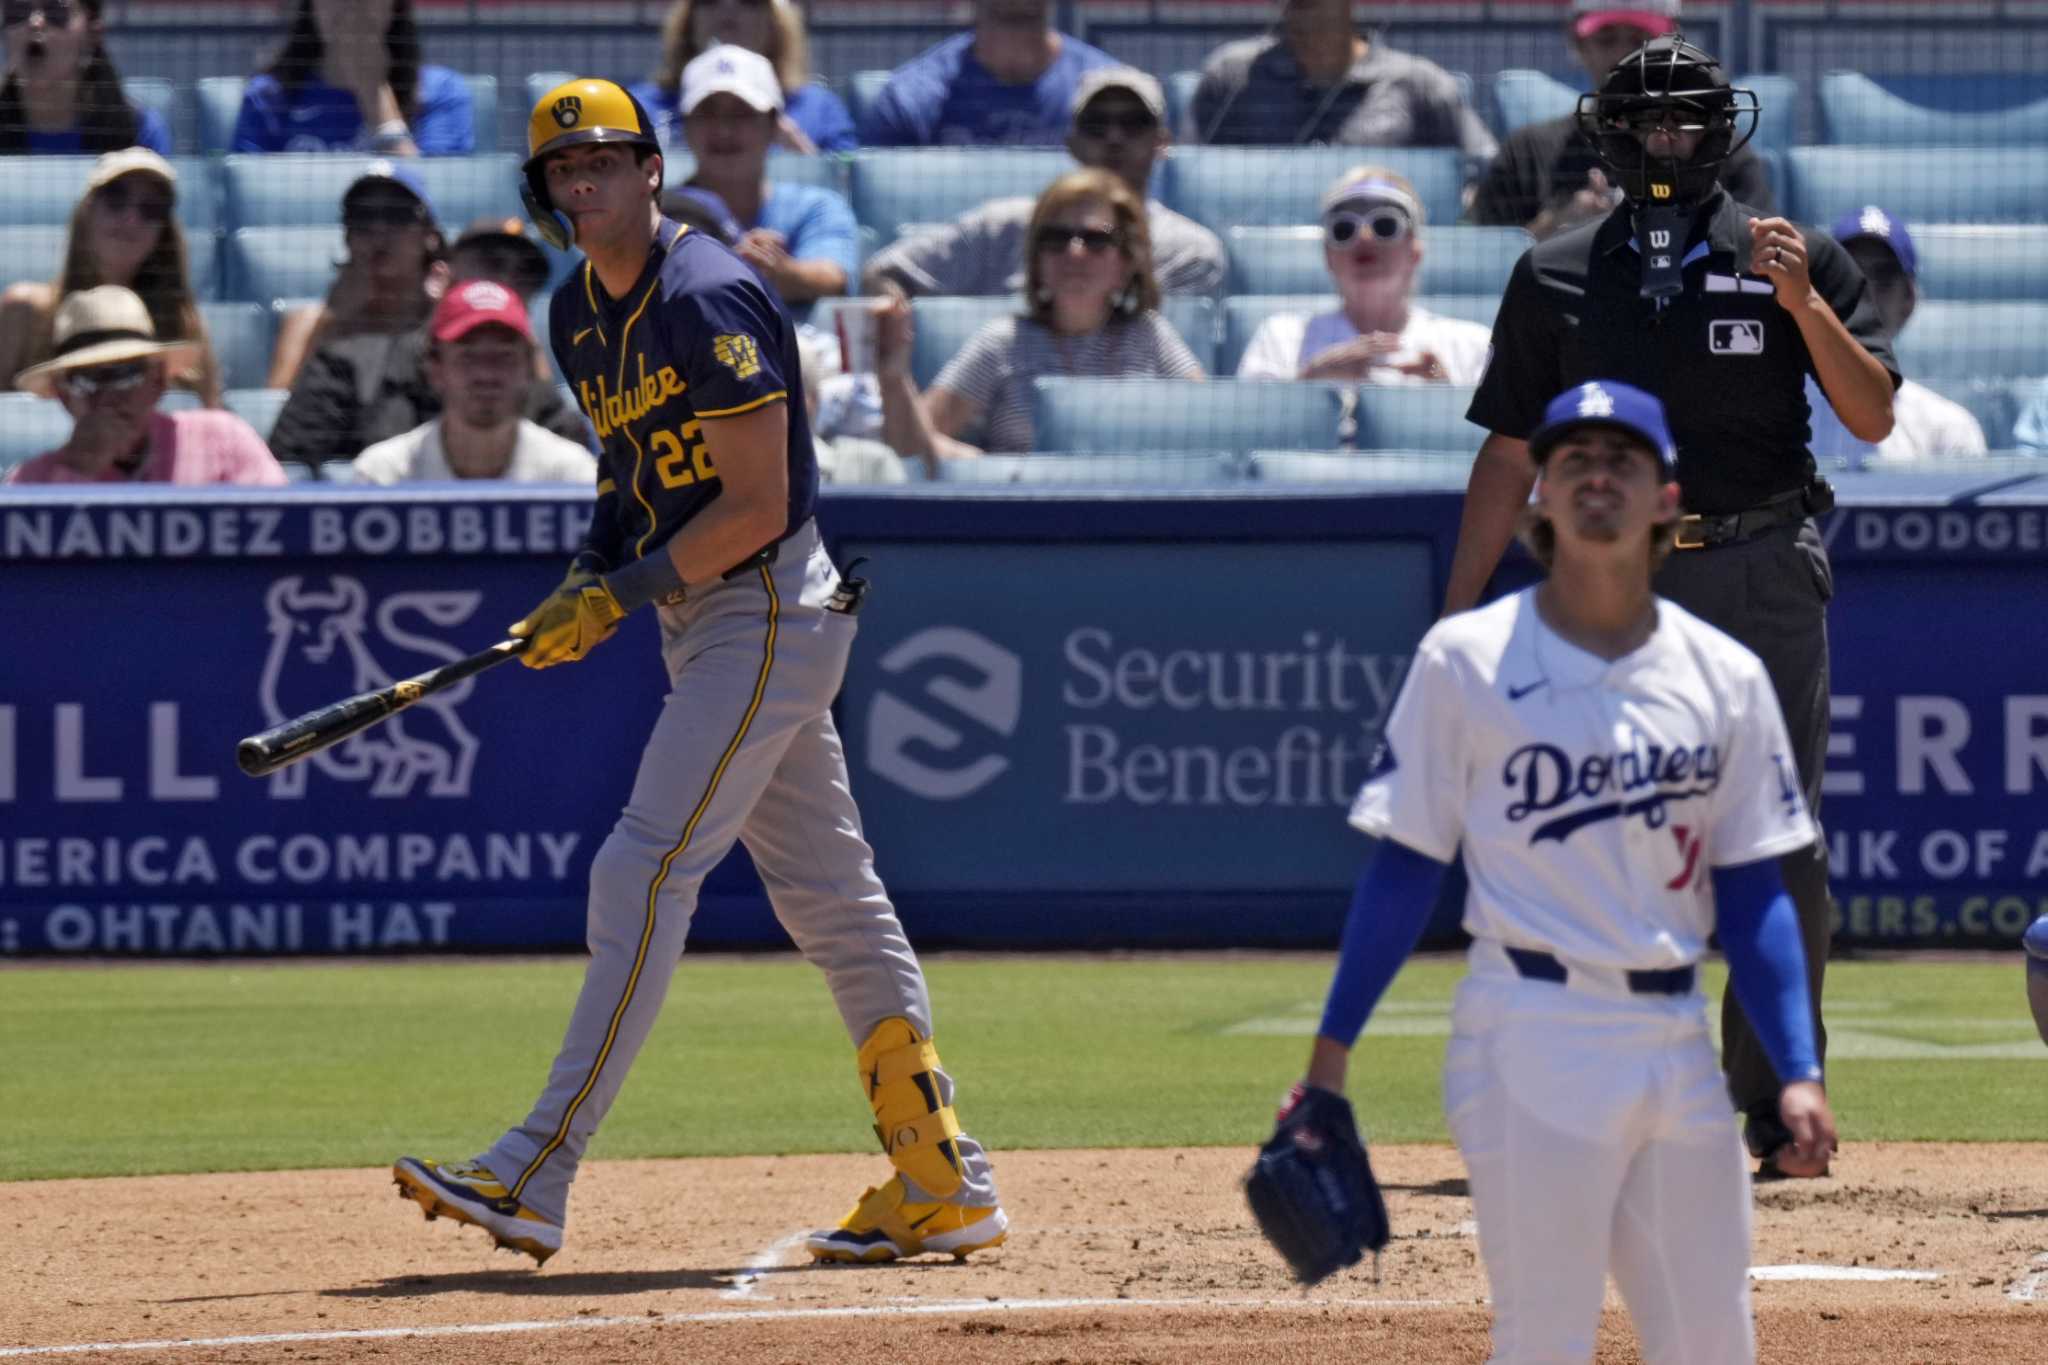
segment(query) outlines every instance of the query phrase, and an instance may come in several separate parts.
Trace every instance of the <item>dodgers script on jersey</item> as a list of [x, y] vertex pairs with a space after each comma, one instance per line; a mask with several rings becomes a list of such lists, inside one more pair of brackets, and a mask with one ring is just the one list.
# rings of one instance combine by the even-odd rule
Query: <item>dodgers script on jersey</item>
[[550, 308], [550, 338], [558, 363], [602, 442], [597, 500], [585, 550], [601, 571], [615, 569], [660, 545], [720, 492], [718, 472], [701, 435], [701, 420], [736, 416], [778, 401], [787, 401], [789, 428], [789, 509], [785, 537], [812, 516], [818, 476], [804, 402], [794, 325], [779, 301], [745, 263], [714, 239], [663, 219], [644, 272], [620, 299], [610, 299], [588, 262], [556, 291]]
[[1351, 811], [1351, 824], [1447, 863], [1463, 843], [1470, 888], [1462, 925], [1472, 936], [1613, 969], [1661, 969], [1692, 964], [1703, 954], [1714, 923], [1709, 867], [1741, 865], [1790, 852], [1818, 837], [1799, 789], [1784, 725], [1766, 673], [1751, 651], [1669, 602], [1658, 601], [1658, 624], [1641, 648], [1610, 662], [1570, 644], [1541, 622], [1533, 589], [1440, 622], [1425, 636], [1388, 722], [1374, 766]]

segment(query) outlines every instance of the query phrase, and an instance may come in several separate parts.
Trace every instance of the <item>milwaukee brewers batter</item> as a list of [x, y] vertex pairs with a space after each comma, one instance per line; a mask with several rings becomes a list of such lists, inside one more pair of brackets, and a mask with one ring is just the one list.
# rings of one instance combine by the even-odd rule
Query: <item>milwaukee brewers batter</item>
[[1815, 839], [1772, 688], [1759, 659], [1734, 640], [1651, 592], [1652, 565], [1668, 551], [1678, 515], [1675, 455], [1660, 403], [1628, 385], [1596, 380], [1555, 397], [1528, 442], [1540, 479], [1522, 534], [1551, 574], [1539, 587], [1443, 620], [1423, 638], [1351, 821], [1384, 841], [1361, 881], [1304, 1085], [1342, 1093], [1350, 1050], [1374, 1004], [1420, 936], [1445, 866], [1462, 846], [1471, 885], [1462, 925], [1472, 936], [1468, 975], [1457, 990], [1443, 1083], [1448, 1121], [1468, 1168], [1480, 1246], [1495, 1301], [1493, 1363], [1590, 1361], [1610, 1267], [1652, 1361], [1742, 1362], [1755, 1357], [1746, 1280], [1751, 1216], [1745, 1162], [1721, 1087], [1696, 975], [1710, 933], [1719, 931], [1735, 989], [1779, 1075], [1779, 1114], [1803, 1159], [1824, 1160], [1834, 1145], [1833, 1121], [1820, 1083], [1798, 924], [1776, 860]]
[[550, 328], [555, 353], [604, 445], [593, 528], [563, 583], [511, 631], [530, 642], [522, 661], [537, 669], [580, 659], [643, 605], [656, 609], [671, 689], [655, 722], [626, 810], [594, 859], [588, 910], [589, 968], [561, 1050], [533, 1111], [472, 1162], [401, 1158], [393, 1168], [401, 1194], [545, 1262], [561, 1246], [571, 1187], [581, 1158], [654, 1022], [684, 944], [701, 881], [738, 838], [747, 844], [783, 927], [823, 972], [858, 1052], [858, 1071], [894, 1174], [806, 1244], [818, 1259], [877, 1261], [934, 1251], [962, 1255], [1001, 1243], [1007, 1226], [985, 1152], [960, 1130], [936, 1050], [925, 978], [872, 865], [829, 706], [841, 685], [864, 583], [837, 574], [811, 520], [818, 482], [791, 319], [773, 294], [723, 245], [659, 215], [662, 157], [645, 109], [614, 83], [578, 79], [547, 93], [531, 113], [524, 197], [544, 237], [585, 257], [553, 299]]

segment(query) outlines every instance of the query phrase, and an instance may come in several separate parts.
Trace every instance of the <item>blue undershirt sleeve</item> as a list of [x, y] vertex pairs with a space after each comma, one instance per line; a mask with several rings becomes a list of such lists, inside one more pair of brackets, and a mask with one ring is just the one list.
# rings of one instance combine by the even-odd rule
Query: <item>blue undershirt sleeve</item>
[[1448, 866], [1393, 840], [1385, 840], [1368, 863], [1357, 885], [1343, 932], [1337, 967], [1318, 1034], [1349, 1047], [1354, 1045], [1370, 1013], [1420, 939]]
[[1777, 858], [1711, 870], [1717, 909], [1717, 929], [1739, 1005], [1783, 1084], [1821, 1079], [1804, 955], [1796, 912], [1780, 877]]

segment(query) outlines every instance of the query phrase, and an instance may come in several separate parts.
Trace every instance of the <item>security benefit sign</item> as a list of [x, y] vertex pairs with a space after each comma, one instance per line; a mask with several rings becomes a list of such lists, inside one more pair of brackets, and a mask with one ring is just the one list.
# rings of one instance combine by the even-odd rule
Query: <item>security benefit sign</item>
[[885, 878], [902, 891], [1339, 891], [1352, 883], [1366, 846], [1344, 820], [1415, 644], [1428, 625], [1432, 580], [1425, 543], [1331, 543], [1018, 545], [848, 544], [843, 553], [869, 555], [874, 586], [840, 708], [858, 798]]
[[[15, 536], [0, 582], [12, 643], [0, 668], [0, 954], [274, 954], [579, 942], [588, 864], [623, 799], [662, 679], [651, 630], [638, 622], [582, 665], [538, 673], [509, 665], [454, 687], [343, 743], [262, 780], [243, 776], [233, 763], [236, 739], [327, 703], [447, 663], [489, 645], [556, 580], [583, 527], [576, 508], [539, 503], [508, 509], [514, 536], [491, 553], [491, 511], [472, 502], [402, 509], [376, 505], [72, 508], [37, 522], [47, 507], [0, 507]], [[165, 535], [197, 526], [201, 540], [167, 560]], [[465, 525], [481, 518], [486, 543], [452, 553]], [[114, 550], [152, 537], [154, 558]], [[387, 537], [394, 530], [422, 548], [405, 555]]]
[[1831, 605], [1832, 710], [1821, 815], [1828, 839], [1839, 936], [1853, 940], [2011, 945], [2035, 917], [2048, 912], [2048, 639], [2038, 626], [2039, 570], [1975, 562], [1860, 562], [1837, 545], [1840, 591]]

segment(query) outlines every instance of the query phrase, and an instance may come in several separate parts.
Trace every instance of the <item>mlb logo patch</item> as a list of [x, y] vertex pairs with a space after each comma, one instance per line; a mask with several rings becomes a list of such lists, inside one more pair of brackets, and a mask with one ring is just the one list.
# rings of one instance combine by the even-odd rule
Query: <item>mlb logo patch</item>
[[1714, 355], [1760, 355], [1764, 350], [1764, 325], [1760, 320], [1714, 320], [1710, 322], [1709, 349]]

